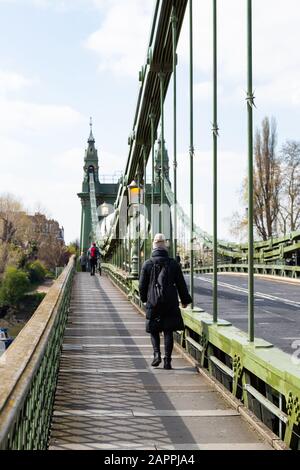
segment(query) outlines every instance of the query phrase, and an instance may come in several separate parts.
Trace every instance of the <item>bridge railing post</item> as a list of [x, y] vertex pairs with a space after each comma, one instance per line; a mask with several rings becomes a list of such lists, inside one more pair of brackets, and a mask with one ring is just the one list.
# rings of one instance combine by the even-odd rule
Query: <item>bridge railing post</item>
[[190, 63], [190, 68], [189, 72], [190, 78], [190, 91], [189, 89], [190, 97], [190, 146], [189, 150], [190, 160], [190, 238], [189, 242], [190, 244], [189, 248], [190, 256], [190, 288], [192, 300], [192, 309], [194, 306], [194, 254], [193, 250], [194, 238], [194, 186], [193, 182], [194, 174], [194, 125], [193, 86], [194, 86], [193, 79], [193, 0], [190, 0], [189, 19], [190, 28], [189, 29]]
[[218, 132], [217, 113], [217, 4], [216, 0], [213, 0], [213, 130], [212, 128], [213, 136], [213, 320], [216, 324], [218, 320], [218, 279], [217, 275], [218, 265], [218, 186], [217, 147]]
[[254, 262], [254, 243], [253, 220], [254, 215], [253, 198], [253, 112], [254, 100], [252, 78], [252, 0], [247, 0], [247, 57], [248, 79], [247, 104], [248, 118], [248, 327], [249, 341], [254, 342], [254, 270], [253, 266]]

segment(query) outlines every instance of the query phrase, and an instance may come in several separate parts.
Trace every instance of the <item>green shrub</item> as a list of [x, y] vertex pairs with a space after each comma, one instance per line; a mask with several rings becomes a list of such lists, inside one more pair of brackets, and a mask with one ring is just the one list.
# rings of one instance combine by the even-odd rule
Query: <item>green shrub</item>
[[47, 270], [46, 277], [46, 279], [55, 279], [55, 273], [49, 270]]
[[30, 287], [30, 283], [28, 277], [26, 273], [13, 267], [8, 267], [5, 272], [2, 281], [0, 291], [0, 304], [5, 305], [17, 306], [20, 301], [24, 295], [28, 291]]
[[36, 283], [43, 282], [45, 279], [47, 271], [43, 264], [39, 261], [37, 260], [33, 262], [29, 264], [28, 264], [26, 268], [28, 273], [30, 282], [32, 283]]

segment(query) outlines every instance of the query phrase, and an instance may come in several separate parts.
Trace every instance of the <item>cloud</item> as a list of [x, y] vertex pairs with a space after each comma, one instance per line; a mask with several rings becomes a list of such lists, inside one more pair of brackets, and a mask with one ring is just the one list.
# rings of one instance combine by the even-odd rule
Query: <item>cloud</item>
[[[211, 103], [212, 102], [213, 92], [213, 81], [211, 80], [209, 81], [205, 81], [199, 82], [194, 84], [194, 99], [200, 101], [207, 101]], [[223, 97], [223, 86], [218, 85], [218, 98]]]
[[[222, 235], [221, 238], [232, 237], [229, 233], [229, 228], [227, 219], [231, 217], [233, 212], [240, 209], [240, 201], [237, 195], [237, 192], [245, 175], [246, 169], [246, 155], [236, 151], [229, 151], [220, 149], [218, 153], [218, 200], [219, 208], [218, 210], [219, 230]], [[194, 213], [195, 223], [205, 231], [212, 234], [213, 218], [213, 174], [212, 151], [200, 151], [195, 153], [193, 174], [194, 180]], [[178, 154], [178, 200], [188, 216], [189, 214], [190, 201], [189, 188], [190, 177], [189, 170], [189, 164], [186, 154]]]
[[89, 6], [99, 9], [107, 8], [118, 0], [0, 0], [0, 3], [7, 4], [10, 6], [17, 5], [26, 6], [30, 6], [38, 8], [51, 8], [55, 10], [60, 12], [64, 12], [76, 8], [86, 8]]
[[207, 101], [211, 101], [213, 92], [213, 86], [212, 81], [203, 81], [205, 82], [196, 83], [194, 86], [194, 97], [196, 100], [203, 101], [203, 100]]
[[84, 119], [82, 115], [72, 107], [65, 105], [54, 105], [38, 104], [31, 102], [15, 100], [0, 99], [0, 107], [1, 111], [0, 116], [0, 133], [9, 133], [18, 131], [24, 134], [46, 134], [54, 130], [60, 129], [62, 131], [63, 127], [71, 128], [71, 127], [80, 123]]
[[15, 4], [30, 5], [41, 7], [44, 7], [49, 5], [50, 4], [54, 4], [55, 1], [57, 4], [57, 0], [4, 0], [0, 0], [0, 3], [6, 3], [11, 5]]
[[98, 55], [100, 60], [99, 67], [99, 71], [110, 71], [118, 75], [132, 76], [136, 77], [139, 70], [145, 61], [148, 36], [151, 24], [153, 0], [129, 0], [125, 2], [110, 2], [110, 8], [107, 8], [104, 19], [100, 28], [88, 37], [85, 44], [87, 48], [94, 52]]
[[271, 105], [280, 106], [283, 108], [294, 108], [299, 107], [300, 101], [300, 69], [293, 69], [285, 73], [278, 75], [272, 80], [260, 84], [256, 87], [255, 94], [260, 107]]
[[74, 234], [79, 231], [80, 213], [80, 205], [75, 194], [81, 189], [84, 148], [68, 147], [74, 143], [74, 136], [81, 132], [84, 126], [89, 121], [81, 113], [70, 106], [58, 104], [54, 105], [42, 104], [26, 101], [4, 99], [0, 100], [1, 113], [0, 118], [0, 192], [8, 191], [20, 197], [26, 207], [36, 208], [37, 201], [42, 201], [42, 206], [47, 208], [47, 212], [67, 228], [67, 239], [74, 238]]
[[32, 79], [27, 78], [21, 74], [14, 72], [0, 70], [0, 92], [2, 95], [7, 93], [11, 91], [16, 92], [34, 84], [37, 81]]
[[[297, 82], [299, 77], [300, 59], [297, 54], [296, 46], [300, 41], [299, 17], [300, 11], [300, 5], [298, 0], [287, 0], [284, 5], [284, 12], [281, 0], [253, 0], [253, 63], [254, 87], [257, 92], [257, 105], [260, 105], [259, 99], [261, 96], [261, 104], [273, 103], [284, 107], [288, 104], [294, 106], [299, 104], [299, 89]], [[218, 3], [218, 74], [219, 84], [223, 84], [225, 93], [230, 96], [240, 90], [245, 90], [247, 86], [247, 28], [246, 3], [239, 0], [228, 0]], [[199, 75], [204, 83], [200, 88], [199, 94], [203, 99], [204, 88], [209, 91], [208, 83], [212, 78], [212, 2], [207, 0], [200, 2], [194, 2], [194, 54], [195, 76]], [[189, 15], [187, 11], [178, 48], [179, 63], [188, 64], [189, 60]]]

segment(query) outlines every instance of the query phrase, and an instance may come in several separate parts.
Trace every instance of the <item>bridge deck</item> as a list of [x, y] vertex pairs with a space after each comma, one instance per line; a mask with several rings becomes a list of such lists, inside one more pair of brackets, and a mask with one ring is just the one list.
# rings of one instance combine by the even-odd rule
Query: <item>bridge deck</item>
[[79, 273], [75, 276], [69, 317], [65, 333], [51, 432], [50, 449], [145, 449], [149, 450], [198, 449], [270, 449], [269, 445], [263, 442], [235, 410], [228, 405], [221, 396], [178, 352], [174, 351], [173, 370], [167, 371], [160, 367], [155, 369], [150, 366], [152, 355], [149, 336], [145, 333], [144, 320], [137, 310], [115, 286], [105, 277], [92, 277], [87, 273]]

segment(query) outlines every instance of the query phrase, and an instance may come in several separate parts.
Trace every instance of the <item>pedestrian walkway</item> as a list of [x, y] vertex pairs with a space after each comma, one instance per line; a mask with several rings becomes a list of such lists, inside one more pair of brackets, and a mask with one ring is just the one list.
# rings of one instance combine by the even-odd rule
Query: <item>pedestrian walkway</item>
[[150, 450], [239, 449], [271, 449], [222, 397], [205, 378], [201, 375], [175, 350], [173, 358], [173, 370], [164, 370], [162, 365], [156, 369], [151, 367], [152, 351], [149, 335], [145, 333], [144, 318], [119, 290], [104, 276], [91, 277], [88, 273], [76, 273], [74, 281], [69, 317], [65, 332], [51, 431], [50, 449], [125, 449], [129, 450], [144, 449]]

